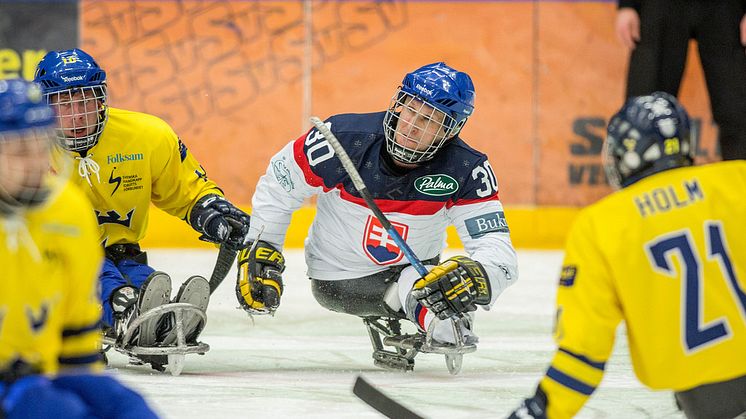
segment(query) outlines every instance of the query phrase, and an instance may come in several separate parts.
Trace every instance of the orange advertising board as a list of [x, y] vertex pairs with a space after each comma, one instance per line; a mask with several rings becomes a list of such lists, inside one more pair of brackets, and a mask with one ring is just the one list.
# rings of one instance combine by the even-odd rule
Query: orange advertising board
[[[605, 123], [622, 102], [628, 53], [612, 34], [616, 6], [610, 2], [567, 2], [242, 1], [81, 1], [81, 44], [108, 72], [112, 106], [152, 113], [168, 121], [230, 198], [246, 206], [272, 154], [310, 128], [307, 116], [384, 110], [405, 73], [430, 62], [443, 61], [471, 75], [477, 90], [476, 111], [461, 135], [470, 144], [488, 154], [499, 179], [501, 198], [507, 206], [582, 206], [608, 193], [599, 156]], [[696, 52], [691, 52], [681, 96], [700, 128], [699, 160], [716, 160], [714, 142], [715, 133]]]

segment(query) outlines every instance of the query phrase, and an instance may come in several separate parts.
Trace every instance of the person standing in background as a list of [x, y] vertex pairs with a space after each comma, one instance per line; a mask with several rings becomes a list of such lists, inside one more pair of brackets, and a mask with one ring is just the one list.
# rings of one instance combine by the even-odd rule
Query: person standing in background
[[684, 71], [690, 38], [696, 40], [710, 100], [713, 117], [719, 128], [719, 144], [723, 160], [746, 159], [746, 63], [746, 0], [618, 0], [618, 10], [616, 20], [616, 33], [625, 46], [631, 50], [627, 77], [626, 98], [662, 91], [677, 96]]

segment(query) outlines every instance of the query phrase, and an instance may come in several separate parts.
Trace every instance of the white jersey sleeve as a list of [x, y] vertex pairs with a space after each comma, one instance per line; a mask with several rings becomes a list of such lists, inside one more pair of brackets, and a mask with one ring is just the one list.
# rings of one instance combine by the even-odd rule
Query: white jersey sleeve
[[269, 243], [282, 250], [287, 229], [291, 220], [292, 213], [303, 205], [306, 199], [320, 192], [323, 188], [311, 186], [307, 183], [303, 172], [294, 159], [294, 141], [288, 144], [271, 159], [265, 174], [261, 176], [252, 199], [252, 216], [249, 236], [249, 240], [255, 240], [261, 231], [260, 239]]
[[455, 227], [469, 257], [481, 263], [487, 272], [490, 283], [492, 295], [490, 304], [482, 307], [488, 310], [494, 303], [499, 295], [508, 287], [514, 284], [518, 278], [517, 256], [509, 235], [509, 230], [501, 202], [495, 196], [495, 199], [473, 202], [457, 203], [447, 210], [447, 216]]

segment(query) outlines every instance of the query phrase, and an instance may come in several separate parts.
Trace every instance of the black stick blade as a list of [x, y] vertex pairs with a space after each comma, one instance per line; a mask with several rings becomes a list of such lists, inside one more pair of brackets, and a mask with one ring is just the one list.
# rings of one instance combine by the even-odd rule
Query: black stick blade
[[424, 419], [423, 417], [410, 410], [401, 404], [386, 395], [362, 378], [362, 376], [358, 376], [353, 387], [353, 392], [356, 396], [388, 418], [393, 419]]
[[233, 264], [238, 253], [237, 250], [228, 249], [224, 246], [221, 245], [213, 272], [209, 281], [210, 289], [210, 294], [212, 294], [223, 281], [227, 275]]

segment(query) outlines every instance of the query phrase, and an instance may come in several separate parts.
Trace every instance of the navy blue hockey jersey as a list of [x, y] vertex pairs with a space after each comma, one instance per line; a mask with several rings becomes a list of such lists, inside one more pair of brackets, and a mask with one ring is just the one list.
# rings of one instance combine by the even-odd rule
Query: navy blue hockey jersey
[[[439, 255], [445, 246], [446, 229], [451, 223], [455, 226], [469, 256], [483, 264], [490, 278], [494, 299], [517, 278], [517, 263], [502, 205], [499, 200], [497, 180], [486, 156], [470, 147], [458, 137], [451, 139], [435, 158], [403, 174], [390, 170], [382, 157], [386, 150], [383, 123], [385, 112], [369, 114], [347, 114], [332, 116], [326, 123], [348, 153], [377, 204], [419, 258], [423, 260]], [[329, 143], [315, 128], [305, 135], [290, 143], [272, 158], [266, 173], [261, 177], [252, 200], [253, 211], [250, 238], [254, 238], [262, 228], [261, 239], [281, 248], [292, 212], [302, 206], [307, 198], [318, 194], [317, 213], [305, 243], [306, 258], [309, 276], [316, 279], [329, 280], [357, 278], [379, 272], [391, 266], [408, 263], [403, 253], [365, 204]]]

